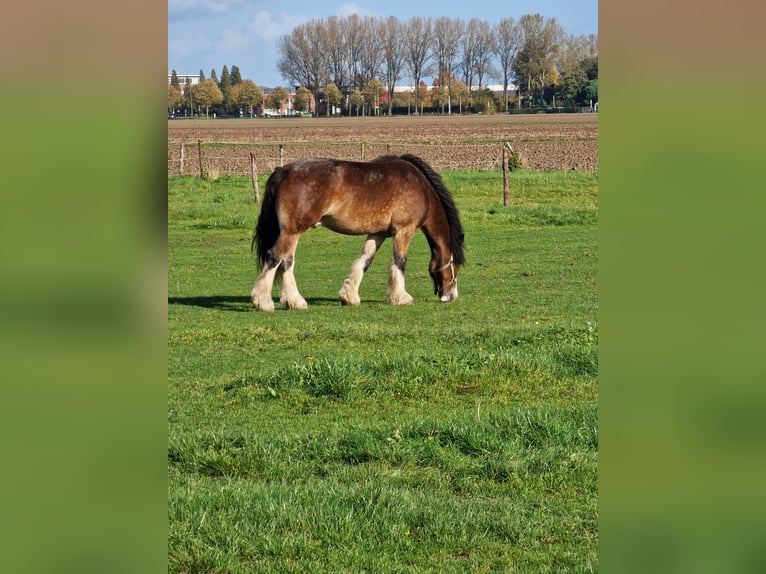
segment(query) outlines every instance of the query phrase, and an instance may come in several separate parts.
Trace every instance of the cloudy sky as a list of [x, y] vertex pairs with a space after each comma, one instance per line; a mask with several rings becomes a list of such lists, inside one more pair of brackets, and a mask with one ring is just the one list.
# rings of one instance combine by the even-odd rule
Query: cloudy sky
[[262, 0], [168, 0], [168, 71], [175, 69], [179, 76], [199, 73], [200, 69], [209, 77], [211, 69], [215, 69], [219, 79], [224, 64], [231, 70], [233, 64], [239, 67], [243, 79], [252, 79], [256, 84], [272, 87], [287, 84], [277, 70], [277, 41], [280, 35], [289, 33], [295, 25], [314, 19], [323, 19], [333, 15], [371, 15], [385, 17], [393, 15], [403, 22], [414, 16], [447, 16], [467, 21], [474, 17], [493, 23], [504, 17], [517, 18], [524, 14], [539, 13], [547, 17], [556, 17], [569, 34], [598, 34], [598, 0], [583, 0], [576, 2], [569, 0], [485, 0], [474, 3], [463, 0], [440, 0], [436, 9], [431, 2], [407, 0], [358, 0], [351, 2], [324, 0], [278, 2]]

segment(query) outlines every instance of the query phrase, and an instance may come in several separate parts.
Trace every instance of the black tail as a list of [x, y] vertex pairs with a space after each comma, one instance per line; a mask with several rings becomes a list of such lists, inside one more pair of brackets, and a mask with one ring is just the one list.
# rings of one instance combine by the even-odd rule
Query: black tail
[[267, 180], [266, 187], [263, 199], [260, 214], [256, 226], [251, 245], [251, 249], [255, 249], [257, 254], [257, 263], [259, 270], [263, 265], [268, 251], [273, 247], [280, 233], [280, 229], [276, 211], [276, 194], [280, 184], [284, 176], [283, 168], [277, 167]]
[[458, 265], [465, 265], [464, 244], [464, 234], [459, 217], [459, 212], [451, 194], [444, 184], [439, 174], [434, 171], [423, 159], [411, 154], [405, 154], [400, 157], [418, 168], [428, 180], [441, 202], [448, 220], [450, 231], [450, 246], [454, 263]]

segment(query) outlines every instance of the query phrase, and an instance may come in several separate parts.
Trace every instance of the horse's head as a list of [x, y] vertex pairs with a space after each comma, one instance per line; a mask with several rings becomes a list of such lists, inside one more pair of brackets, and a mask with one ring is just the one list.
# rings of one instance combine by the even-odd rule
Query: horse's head
[[440, 297], [440, 301], [445, 302], [450, 302], [455, 300], [458, 296], [457, 281], [458, 266], [451, 255], [448, 261], [444, 262], [434, 255], [429, 265], [429, 272], [434, 283], [434, 293]]

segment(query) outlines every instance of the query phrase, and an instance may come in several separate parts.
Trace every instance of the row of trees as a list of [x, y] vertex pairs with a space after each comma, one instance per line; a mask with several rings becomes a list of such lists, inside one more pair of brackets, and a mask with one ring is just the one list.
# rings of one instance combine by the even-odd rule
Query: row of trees
[[[464, 88], [470, 95], [494, 78], [503, 84], [503, 106], [507, 110], [513, 94], [509, 93], [509, 85], [515, 80], [528, 105], [549, 103], [556, 95], [561, 104], [575, 105], [597, 97], [598, 61], [598, 44], [596, 35], [578, 36], [568, 35], [555, 18], [546, 18], [539, 14], [528, 14], [517, 19], [505, 17], [495, 24], [475, 18], [468, 21], [445, 17], [430, 18], [414, 17], [404, 23], [393, 17], [336, 16], [299, 25], [278, 39], [278, 70], [286, 81], [309, 88], [318, 102], [331, 84], [348, 94], [369, 90], [369, 82], [378, 81], [385, 88], [390, 113], [394, 101], [396, 85], [404, 79], [411, 79], [411, 85], [421, 87], [423, 78], [433, 75], [437, 99], [451, 112], [453, 97]], [[419, 107], [421, 96], [416, 88], [414, 106]]]
[[211, 107], [218, 111], [228, 112], [235, 107], [247, 110], [252, 115], [255, 108], [262, 105], [264, 100], [263, 90], [250, 79], [243, 80], [238, 67], [233, 65], [230, 73], [224, 64], [219, 82], [215, 69], [211, 70], [210, 78], [206, 78], [204, 72], [200, 70], [198, 83], [193, 85], [189, 77], [183, 79], [184, 86], [174, 69], [171, 74], [171, 80], [168, 86], [168, 110], [185, 109], [192, 112], [204, 109], [206, 114], [209, 114]]
[[[279, 38], [278, 69], [284, 79], [299, 87], [292, 101], [296, 111], [308, 110], [312, 96], [325, 114], [340, 108], [356, 114], [380, 110], [382, 102], [391, 114], [394, 107], [423, 111], [426, 105], [451, 114], [454, 105], [462, 112], [467, 106], [474, 111], [508, 110], [510, 105], [521, 106], [549, 105], [570, 106], [587, 104], [598, 100], [598, 48], [596, 35], [569, 36], [556, 19], [531, 13], [518, 19], [504, 18], [494, 24], [475, 18], [467, 22], [447, 17], [429, 18], [415, 17], [406, 22], [391, 18], [336, 16], [303, 24]], [[250, 79], [242, 80], [238, 66], [224, 67], [219, 81], [214, 68], [208, 79], [200, 69], [200, 82], [192, 86], [187, 77], [184, 86], [173, 70], [168, 90], [168, 108], [223, 113], [244, 111], [252, 115], [257, 107], [280, 108], [290, 95], [283, 87], [277, 87], [268, 95]], [[494, 78], [503, 84], [503, 94], [500, 102], [485, 87]], [[408, 78], [416, 88], [408, 93], [396, 91], [397, 84]], [[434, 78], [429, 87], [424, 80], [427, 76]], [[513, 81], [519, 92], [508, 90]]]

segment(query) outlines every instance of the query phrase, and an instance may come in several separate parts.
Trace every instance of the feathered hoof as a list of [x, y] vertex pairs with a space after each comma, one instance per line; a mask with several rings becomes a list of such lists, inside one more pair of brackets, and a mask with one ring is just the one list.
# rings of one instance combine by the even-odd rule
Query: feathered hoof
[[351, 294], [342, 289], [339, 293], [339, 297], [340, 301], [343, 305], [354, 306], [358, 306], [361, 304], [361, 300], [359, 296]]
[[251, 301], [253, 306], [257, 310], [267, 312], [274, 312], [274, 303], [271, 297], [263, 297], [254, 289], [251, 293]]
[[389, 304], [394, 305], [412, 305], [414, 300], [412, 296], [407, 293], [402, 294], [389, 294], [388, 299]]
[[281, 299], [280, 302], [285, 309], [307, 309], [308, 306], [306, 301], [301, 297], [297, 298], [289, 298]]

